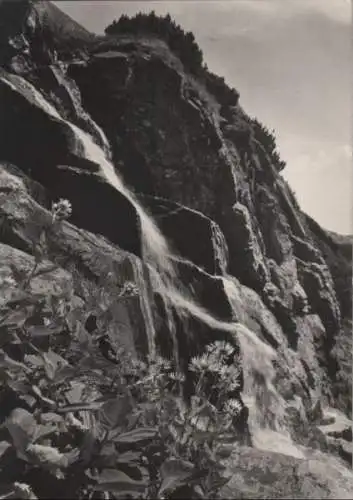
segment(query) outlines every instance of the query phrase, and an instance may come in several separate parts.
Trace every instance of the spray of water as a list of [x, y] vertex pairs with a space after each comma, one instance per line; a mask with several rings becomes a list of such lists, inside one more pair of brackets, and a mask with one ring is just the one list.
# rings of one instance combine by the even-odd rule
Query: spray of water
[[[261, 341], [251, 330], [244, 332], [244, 325], [239, 324], [237, 331], [237, 337], [241, 346], [243, 371], [244, 375], [244, 398], [249, 409], [249, 425], [254, 435], [258, 429], [268, 428], [283, 434], [287, 434], [287, 428], [285, 420], [285, 410], [286, 404], [284, 400], [273, 385], [275, 373], [273, 362], [277, 357], [276, 351], [270, 346]], [[229, 277], [222, 277], [224, 289], [233, 310], [237, 314], [242, 308], [242, 301], [237, 284]], [[256, 343], [253, 337], [257, 339]]]

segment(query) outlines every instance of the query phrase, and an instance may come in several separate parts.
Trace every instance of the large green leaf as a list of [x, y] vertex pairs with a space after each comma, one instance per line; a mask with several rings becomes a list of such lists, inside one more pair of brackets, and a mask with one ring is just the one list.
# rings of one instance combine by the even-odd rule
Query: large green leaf
[[62, 331], [62, 326], [50, 326], [39, 325], [35, 326], [27, 327], [27, 331], [30, 337], [33, 338], [47, 337], [53, 335], [60, 334]]
[[38, 355], [28, 354], [26, 354], [24, 359], [25, 359], [26, 364], [29, 364], [37, 368], [43, 367], [45, 362], [42, 356]]
[[98, 478], [98, 484], [93, 488], [97, 491], [108, 491], [113, 492], [120, 495], [124, 494], [125, 496], [128, 494], [133, 496], [140, 495], [146, 490], [147, 484], [145, 481], [137, 481], [133, 479], [123, 472], [115, 469], [104, 469]]
[[22, 408], [16, 408], [11, 412], [10, 416], [6, 420], [5, 424], [12, 438], [15, 447], [17, 451], [21, 456], [21, 458], [25, 458], [25, 451], [28, 446], [33, 440], [37, 424], [33, 416], [26, 410]]
[[18, 394], [27, 394], [29, 393], [31, 389], [31, 385], [25, 379], [17, 377], [17, 378], [8, 382], [8, 386]]
[[0, 350], [0, 369], [6, 369], [14, 371], [18, 371], [28, 373], [30, 373], [31, 370], [22, 363], [16, 361], [11, 358], [1, 349]]
[[76, 374], [77, 370], [76, 368], [70, 365], [66, 365], [61, 367], [56, 370], [54, 383], [56, 384], [60, 384], [71, 378]]
[[63, 407], [57, 409], [56, 412], [61, 414], [64, 413], [79, 411], [96, 411], [100, 409], [103, 405], [105, 401], [92, 401], [94, 402], [84, 403], [80, 403], [67, 405]]
[[43, 424], [47, 424], [56, 423], [56, 424], [63, 423], [64, 421], [63, 417], [53, 412], [45, 412], [40, 415], [40, 419]]
[[71, 388], [67, 391], [65, 391], [65, 397], [68, 403], [72, 405], [73, 404], [81, 403], [84, 398], [83, 395], [86, 388], [85, 383], [81, 382], [75, 380], [70, 383]]
[[34, 385], [31, 388], [33, 392], [39, 399], [42, 403], [51, 409], [56, 409], [57, 405], [54, 401], [46, 397], [42, 394], [41, 390], [38, 386]]
[[[32, 315], [34, 310], [34, 306], [29, 306], [23, 305], [25, 306], [15, 306], [16, 308], [11, 310], [5, 311], [7, 312], [1, 314], [0, 325], [3, 326], [11, 326], [22, 327], [25, 323], [28, 318]], [[9, 303], [6, 304], [9, 305]]]
[[54, 424], [47, 424], [43, 425], [41, 424], [36, 427], [33, 438], [33, 442], [35, 442], [39, 440], [54, 434], [58, 429], [58, 426]]
[[123, 424], [127, 416], [132, 410], [132, 406], [129, 398], [127, 395], [123, 395], [117, 397], [113, 399], [110, 399], [104, 403], [100, 413], [100, 419], [101, 423], [110, 429], [113, 429]]
[[57, 469], [66, 468], [74, 462], [76, 461], [79, 456], [79, 450], [75, 449], [69, 452], [65, 453], [60, 452], [56, 447], [49, 446], [45, 445], [35, 444], [30, 444], [27, 448], [26, 452], [27, 454], [35, 464], [43, 466], [45, 468], [56, 470]]
[[0, 460], [2, 457], [6, 452], [10, 447], [11, 449], [11, 444], [6, 441], [1, 441], [0, 444]]
[[189, 481], [192, 477], [195, 471], [195, 466], [190, 462], [184, 460], [172, 458], [165, 461], [161, 466], [160, 471], [162, 482], [159, 492], [159, 497], [164, 496], [163, 494], [167, 491], [172, 491], [182, 486], [187, 485]]
[[67, 361], [59, 355], [52, 351], [53, 350], [48, 350], [50, 351], [43, 353], [44, 365], [45, 370], [48, 378], [53, 381], [55, 380], [57, 370], [69, 365]]
[[142, 453], [141, 451], [132, 451], [130, 450], [125, 452], [118, 455], [117, 462], [129, 464], [130, 463], [135, 463], [140, 461]]
[[158, 429], [154, 427], [141, 427], [129, 432], [127, 432], [114, 436], [114, 433], [111, 433], [111, 438], [117, 443], [136, 443], [143, 442], [151, 440], [157, 436]]

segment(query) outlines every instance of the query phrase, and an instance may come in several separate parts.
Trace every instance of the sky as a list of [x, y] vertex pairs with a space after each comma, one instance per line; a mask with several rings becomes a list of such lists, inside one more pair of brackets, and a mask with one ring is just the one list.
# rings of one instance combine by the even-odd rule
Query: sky
[[350, 0], [223, 0], [97, 1], [99, 0], [53, 2], [88, 29], [97, 33], [103, 33], [105, 27], [122, 14], [133, 15], [138, 12], [154, 10], [158, 15], [169, 13], [184, 30], [192, 31], [204, 54], [204, 59], [211, 71], [225, 77], [226, 81], [240, 92], [240, 103], [247, 113], [257, 118], [270, 129], [274, 129], [281, 157], [288, 163], [283, 175], [292, 187], [303, 210], [313, 217], [325, 228], [344, 234], [353, 233], [353, 187], [351, 118], [352, 112], [352, 73], [351, 69], [352, 53], [351, 8]]

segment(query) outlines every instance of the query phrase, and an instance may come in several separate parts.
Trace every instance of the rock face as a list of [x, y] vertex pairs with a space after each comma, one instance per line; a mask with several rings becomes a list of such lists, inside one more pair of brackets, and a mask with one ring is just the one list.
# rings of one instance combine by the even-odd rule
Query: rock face
[[[202, 352], [206, 344], [216, 339], [228, 339], [243, 356], [244, 401], [254, 399], [258, 407], [262, 383], [272, 382], [278, 403], [262, 407], [263, 412], [284, 412], [277, 421], [293, 431], [293, 415], [306, 430], [318, 424], [313, 407], [334, 405], [351, 417], [351, 350], [341, 348], [342, 340], [349, 346], [347, 320], [351, 313], [351, 244], [324, 230], [300, 210], [262, 143], [256, 141], [250, 120], [239, 105], [225, 105], [194, 75], [190, 74], [162, 40], [125, 36], [96, 39], [48, 2], [4, 2], [0, 4], [0, 20], [7, 30], [0, 30], [0, 248], [0, 272], [11, 277], [10, 259], [15, 267], [31, 266], [33, 249], [39, 228], [49, 226], [51, 202], [61, 197], [69, 199], [73, 206], [73, 217], [56, 232], [48, 231], [49, 261], [58, 266], [54, 274], [48, 275], [36, 286], [52, 287], [54, 282], [69, 286], [73, 301], [86, 299], [84, 287], [104, 296], [112, 310], [111, 332], [115, 343], [124, 345], [141, 357], [156, 349], [168, 356], [176, 355], [186, 373], [190, 356]], [[127, 280], [134, 282], [142, 293], [127, 303], [115, 301], [116, 289]], [[271, 497], [284, 465], [273, 454], [267, 458], [279, 464], [278, 477], [273, 479], [271, 488], [255, 492], [248, 484], [241, 491], [245, 498], [262, 498], [263, 493]], [[294, 498], [315, 498], [315, 494], [328, 496], [326, 486], [310, 487], [312, 479], [308, 479], [309, 490], [304, 489]], [[246, 449], [235, 465], [262, 460], [261, 450]], [[312, 477], [305, 467], [292, 462], [298, 476]], [[291, 496], [298, 483], [283, 486], [281, 495]], [[304, 442], [294, 431], [291, 439]], [[322, 449], [328, 450], [327, 440], [322, 440]], [[256, 481], [268, 481], [260, 474]]]

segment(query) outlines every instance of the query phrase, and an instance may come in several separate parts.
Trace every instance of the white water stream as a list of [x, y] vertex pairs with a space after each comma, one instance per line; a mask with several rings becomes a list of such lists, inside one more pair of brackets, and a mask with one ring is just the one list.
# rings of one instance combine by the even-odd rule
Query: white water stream
[[[10, 79], [0, 75], [0, 80], [13, 90], [20, 93], [33, 102], [54, 119], [66, 124], [71, 130], [79, 147], [77, 153], [100, 166], [102, 175], [108, 183], [128, 199], [135, 208], [140, 219], [143, 245], [143, 256], [145, 261], [154, 272], [154, 286], [158, 288], [159, 293], [166, 298], [180, 312], [196, 318], [210, 327], [232, 333], [239, 341], [242, 353], [245, 385], [244, 393], [246, 397], [254, 398], [256, 412], [251, 413], [253, 425], [259, 426], [258, 415], [267, 410], [262, 405], [273, 404], [266, 400], [268, 393], [277, 394], [271, 383], [274, 374], [272, 364], [272, 360], [277, 356], [274, 349], [262, 341], [248, 328], [237, 322], [229, 323], [216, 319], [206, 310], [194, 302], [183, 290], [182, 284], [178, 281], [173, 262], [181, 259], [172, 254], [166, 240], [153, 220], [142, 207], [117, 174], [114, 167], [106, 157], [104, 151], [95, 143], [90, 135], [68, 121], [64, 120], [53, 106], [42, 95], [39, 91], [28, 82], [19, 76], [11, 75]], [[149, 341], [151, 352], [154, 352], [155, 338], [152, 315], [146, 300], [143, 306], [149, 327]], [[228, 284], [224, 289], [234, 309], [238, 300], [236, 288]], [[138, 268], [139, 279], [143, 283], [142, 269]]]

